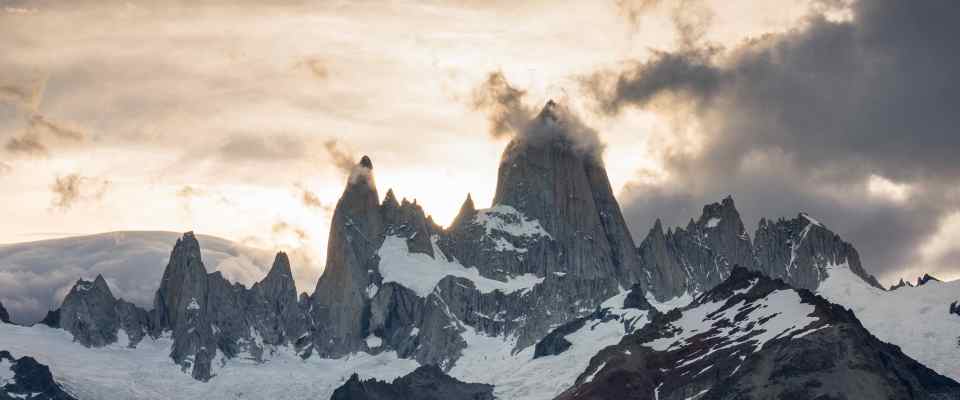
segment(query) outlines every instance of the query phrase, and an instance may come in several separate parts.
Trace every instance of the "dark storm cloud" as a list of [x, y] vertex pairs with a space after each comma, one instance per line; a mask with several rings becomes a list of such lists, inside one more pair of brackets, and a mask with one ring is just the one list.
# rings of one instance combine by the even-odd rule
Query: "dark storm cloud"
[[[892, 0], [867, 0], [851, 3], [852, 20], [829, 20], [821, 11], [838, 5], [820, 2], [800, 26], [787, 32], [751, 39], [733, 48], [719, 49], [695, 40], [673, 52], [657, 52], [646, 61], [633, 63], [620, 72], [601, 72], [584, 78], [586, 88], [596, 97], [598, 108], [611, 115], [631, 106], [670, 114], [672, 121], [694, 120], [703, 135], [700, 151], [684, 151], [696, 146], [677, 133], [660, 139], [672, 144], [659, 151], [670, 178], [666, 181], [639, 179], [625, 189], [625, 208], [636, 231], [645, 232], [656, 215], [677, 224], [699, 213], [700, 205], [732, 192], [750, 224], [761, 216], [792, 216], [802, 209], [816, 215], [859, 248], [871, 271], [880, 274], [911, 266], [916, 259], [918, 246], [934, 232], [940, 219], [958, 208], [955, 189], [960, 181], [960, 164], [953, 155], [960, 146], [960, 78], [960, 52], [955, 38], [960, 37], [960, 6], [950, 1], [905, 2]], [[866, 183], [873, 174], [914, 188], [907, 202], [884, 201], [872, 195]], [[703, 34], [693, 25], [685, 34], [694, 39]]]
[[51, 184], [50, 188], [54, 196], [52, 202], [52, 206], [56, 209], [64, 211], [68, 210], [81, 200], [100, 200], [106, 192], [111, 184], [110, 181], [97, 178], [85, 177], [75, 173], [56, 177], [55, 181]]

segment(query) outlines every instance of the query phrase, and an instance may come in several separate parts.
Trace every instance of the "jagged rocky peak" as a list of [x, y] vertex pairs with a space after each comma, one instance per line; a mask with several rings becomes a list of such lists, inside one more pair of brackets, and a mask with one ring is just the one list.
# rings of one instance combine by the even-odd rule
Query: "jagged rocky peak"
[[454, 219], [450, 226], [453, 229], [460, 227], [464, 224], [472, 222], [477, 214], [477, 210], [471, 194], [468, 194], [457, 215]]
[[810, 290], [816, 290], [821, 282], [827, 278], [830, 268], [848, 268], [872, 286], [883, 289], [879, 282], [865, 271], [861, 263], [859, 254], [855, 248], [816, 219], [805, 213], [800, 213], [797, 217], [789, 220], [782, 218], [774, 222], [762, 218], [754, 239], [758, 269], [770, 276], [782, 279], [793, 286]]
[[116, 301], [103, 277], [98, 275], [94, 281], [78, 280], [66, 296], [61, 307], [61, 327], [73, 334], [74, 340], [86, 346], [95, 347], [101, 347], [116, 342], [118, 338], [119, 322], [116, 310]]
[[915, 286], [919, 287], [920, 286], [924, 285], [930, 282], [942, 282], [941, 280], [929, 274], [925, 274], [917, 279], [917, 282]]
[[538, 222], [560, 247], [559, 271], [595, 278], [606, 276], [615, 278], [626, 288], [639, 279], [639, 261], [634, 250], [635, 245], [614, 196], [600, 153], [601, 146], [595, 132], [586, 127], [560, 105], [551, 101], [525, 130], [516, 134], [502, 154], [493, 206], [510, 206], [525, 217]]
[[693, 294], [700, 293], [713, 287], [727, 277], [734, 266], [754, 267], [755, 263], [752, 241], [747, 233], [731, 195], [718, 202], [705, 205], [698, 219], [691, 219], [685, 228], [677, 228], [664, 234], [662, 224], [658, 220], [638, 249], [643, 264], [652, 282], [651, 291], [656, 298], [664, 300], [682, 295], [686, 293]]
[[898, 347], [882, 342], [868, 332], [851, 311], [804, 290], [796, 290], [783, 282], [743, 268], [734, 268], [727, 280], [701, 296], [689, 306], [653, 316], [650, 323], [626, 336], [616, 345], [605, 348], [593, 358], [572, 387], [559, 396], [559, 400], [587, 399], [594, 400], [634, 398], [641, 399], [854, 399], [927, 399], [950, 398], [960, 395], [960, 385], [920, 364], [902, 353]]
[[205, 302], [207, 287], [207, 272], [202, 260], [200, 245], [193, 232], [185, 232], [177, 241], [172, 251], [161, 281], [160, 287], [155, 295], [154, 310], [158, 319], [156, 323], [158, 328], [164, 330], [175, 330], [186, 327], [188, 322], [195, 313]]
[[8, 324], [11, 323], [10, 316], [8, 312], [3, 305], [1, 301], [0, 304], [0, 323], [4, 323]]
[[130, 346], [135, 346], [150, 330], [149, 314], [144, 310], [122, 299], [114, 298], [107, 282], [100, 274], [92, 281], [78, 280], [65, 298], [59, 310], [49, 313], [42, 323], [52, 326], [55, 325], [69, 331], [77, 342], [89, 347], [100, 347], [117, 342], [121, 338], [117, 337], [121, 329], [125, 332]]
[[[379, 283], [378, 258], [377, 253], [385, 238], [385, 220], [404, 213], [402, 204], [393, 211], [381, 207], [372, 172], [372, 163], [366, 155], [357, 166], [334, 211], [328, 242], [326, 266], [310, 301], [311, 318], [318, 323], [309, 334], [310, 345], [305, 354], [318, 353], [322, 356], [338, 357], [364, 348], [363, 339], [366, 334], [369, 316], [369, 303], [368, 288]], [[357, 174], [364, 174], [366, 184], [359, 184], [356, 179]]]
[[905, 281], [902, 277], [897, 284], [893, 285], [888, 289], [891, 291], [896, 290], [905, 287], [914, 287], [914, 285], [910, 282]]
[[[397, 207], [395, 198], [391, 201], [388, 197], [381, 206], [385, 235], [400, 237], [406, 239], [408, 250], [413, 253], [422, 253], [434, 257], [432, 237], [440, 230], [426, 214], [421, 206], [417, 204], [416, 198], [412, 202], [404, 198]], [[392, 190], [387, 194], [390, 198]]]

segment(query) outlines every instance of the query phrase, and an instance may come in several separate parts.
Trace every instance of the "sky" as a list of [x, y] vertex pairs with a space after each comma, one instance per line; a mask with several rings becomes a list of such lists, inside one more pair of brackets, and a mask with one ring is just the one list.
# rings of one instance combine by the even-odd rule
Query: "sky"
[[121, 230], [195, 231], [262, 248], [294, 249], [312, 254], [311, 281], [320, 275], [332, 209], [345, 184], [347, 167], [362, 155], [371, 156], [381, 196], [392, 187], [399, 197], [415, 198], [441, 225], [450, 222], [469, 192], [481, 207], [492, 202], [499, 156], [510, 135], [496, 134], [490, 109], [477, 102], [478, 91], [494, 76], [518, 91], [523, 107], [537, 108], [550, 99], [560, 100], [601, 136], [607, 169], [636, 241], [640, 242], [657, 217], [673, 227], [699, 215], [701, 206], [732, 194], [751, 234], [761, 216], [774, 219], [809, 212], [858, 248], [866, 268], [885, 283], [929, 272], [947, 279], [960, 278], [960, 165], [951, 154], [960, 148], [960, 96], [957, 6], [950, 1], [732, 0], [489, 1], [372, 0], [356, 1], [0, 1], [0, 198], [6, 210], [0, 229], [0, 244]]

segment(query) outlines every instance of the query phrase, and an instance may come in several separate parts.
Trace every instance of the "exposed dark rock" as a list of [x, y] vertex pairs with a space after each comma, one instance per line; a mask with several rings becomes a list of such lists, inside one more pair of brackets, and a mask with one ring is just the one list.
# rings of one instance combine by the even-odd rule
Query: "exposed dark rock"
[[905, 280], [901, 278], [898, 283], [894, 285], [889, 288], [890, 291], [896, 290], [903, 287], [915, 287], [912, 283], [904, 281]]
[[47, 312], [45, 316], [39, 323], [47, 326], [53, 328], [61, 328], [60, 321], [60, 309], [52, 310]]
[[380, 381], [374, 379], [362, 380], [355, 374], [343, 385], [335, 390], [330, 400], [489, 400], [493, 400], [493, 385], [473, 383], [465, 383], [448, 376], [437, 366], [427, 365], [418, 368], [409, 374], [396, 379], [391, 383]]
[[884, 289], [875, 278], [867, 273], [862, 266], [857, 250], [823, 225], [802, 213], [792, 220], [781, 219], [775, 222], [761, 219], [755, 238], [755, 250], [758, 261], [758, 269], [769, 276], [782, 279], [794, 287], [812, 290], [816, 290], [821, 282], [827, 278], [829, 267], [844, 265], [855, 274], [874, 287]]
[[[650, 323], [624, 338], [619, 344], [606, 348], [593, 358], [575, 386], [561, 394], [557, 399], [657, 399], [661, 400], [700, 399], [932, 399], [954, 398], [960, 394], [960, 384], [938, 374], [906, 356], [897, 347], [881, 342], [864, 329], [853, 313], [805, 290], [795, 290], [785, 283], [742, 268], [735, 268], [728, 279], [684, 309], [654, 316]], [[812, 310], [809, 316], [792, 314], [784, 302], [791, 297]], [[688, 320], [681, 325], [676, 323], [686, 314], [702, 316], [702, 321]], [[771, 328], [780, 334], [766, 337], [766, 343], [758, 343], [759, 337]]]
[[665, 234], [659, 218], [638, 249], [644, 266], [651, 277], [650, 289], [656, 299], [665, 300], [688, 293], [701, 293], [713, 287], [727, 277], [734, 265], [753, 268], [756, 263], [750, 238], [745, 229], [732, 197], [727, 197], [720, 202], [706, 205], [700, 217], [695, 221], [691, 220], [685, 228], [670, 229]]
[[915, 286], [919, 287], [920, 286], [924, 285], [930, 282], [942, 282], [941, 280], [929, 274], [924, 274], [923, 276], [919, 277]]
[[[54, 380], [49, 368], [30, 357], [23, 357], [16, 359], [7, 351], [0, 351], [0, 368], [7, 369], [13, 373], [12, 379], [6, 380], [0, 379], [0, 400], [19, 400], [23, 399], [36, 400], [72, 400], [76, 399], [69, 394]], [[5, 371], [0, 371], [0, 378], [6, 375]]]
[[311, 347], [305, 350], [309, 353], [327, 357], [337, 357], [366, 348], [363, 339], [368, 335], [369, 305], [368, 287], [379, 285], [378, 262], [377, 252], [384, 239], [384, 222], [372, 170], [372, 163], [366, 155], [350, 176], [347, 186], [335, 209], [328, 241], [326, 266], [311, 298], [310, 315], [314, 323], [310, 335]]
[[[601, 308], [589, 315], [571, 321], [560, 326], [552, 331], [536, 344], [533, 358], [539, 358], [544, 356], [561, 354], [572, 345], [565, 336], [575, 333], [589, 324], [603, 323], [613, 320], [623, 321], [625, 328], [625, 332], [632, 332], [634, 328], [641, 321], [628, 320], [621, 315], [613, 312], [608, 308]], [[635, 285], [626, 296], [622, 305], [623, 309], [646, 310], [651, 319], [659, 313], [646, 299], [646, 293], [640, 285]]]
[[0, 303], [0, 323], [5, 323], [7, 324], [11, 323], [9, 314], [8, 313], [1, 301]]

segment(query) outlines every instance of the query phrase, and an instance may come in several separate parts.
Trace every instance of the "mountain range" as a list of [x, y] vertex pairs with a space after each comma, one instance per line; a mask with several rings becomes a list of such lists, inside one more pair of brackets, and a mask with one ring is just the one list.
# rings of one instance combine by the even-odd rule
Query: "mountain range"
[[[469, 194], [451, 226], [439, 227], [416, 201], [400, 200], [389, 190], [381, 202], [371, 158], [365, 157], [353, 168], [333, 215], [324, 271], [311, 294], [298, 293], [290, 256], [278, 252], [263, 278], [245, 286], [206, 264], [198, 235], [189, 232], [176, 239], [149, 307], [117, 296], [107, 275], [74, 282], [60, 305], [35, 326], [0, 323], [0, 350], [44, 364], [56, 380], [47, 385], [77, 399], [167, 398], [502, 399], [751, 399], [960, 398], [958, 285], [930, 278], [887, 291], [866, 271], [855, 248], [807, 213], [791, 219], [762, 220], [751, 238], [731, 197], [703, 207], [703, 213], [683, 227], [665, 229], [659, 220], [637, 246], [616, 201], [599, 152], [582, 143], [563, 107], [551, 101], [530, 124], [536, 134], [518, 135], [508, 145], [500, 161], [496, 194], [490, 208], [477, 208]], [[20, 377], [0, 377], [0, 398], [15, 396]], [[31, 391], [26, 398], [62, 398], [58, 391]]]

